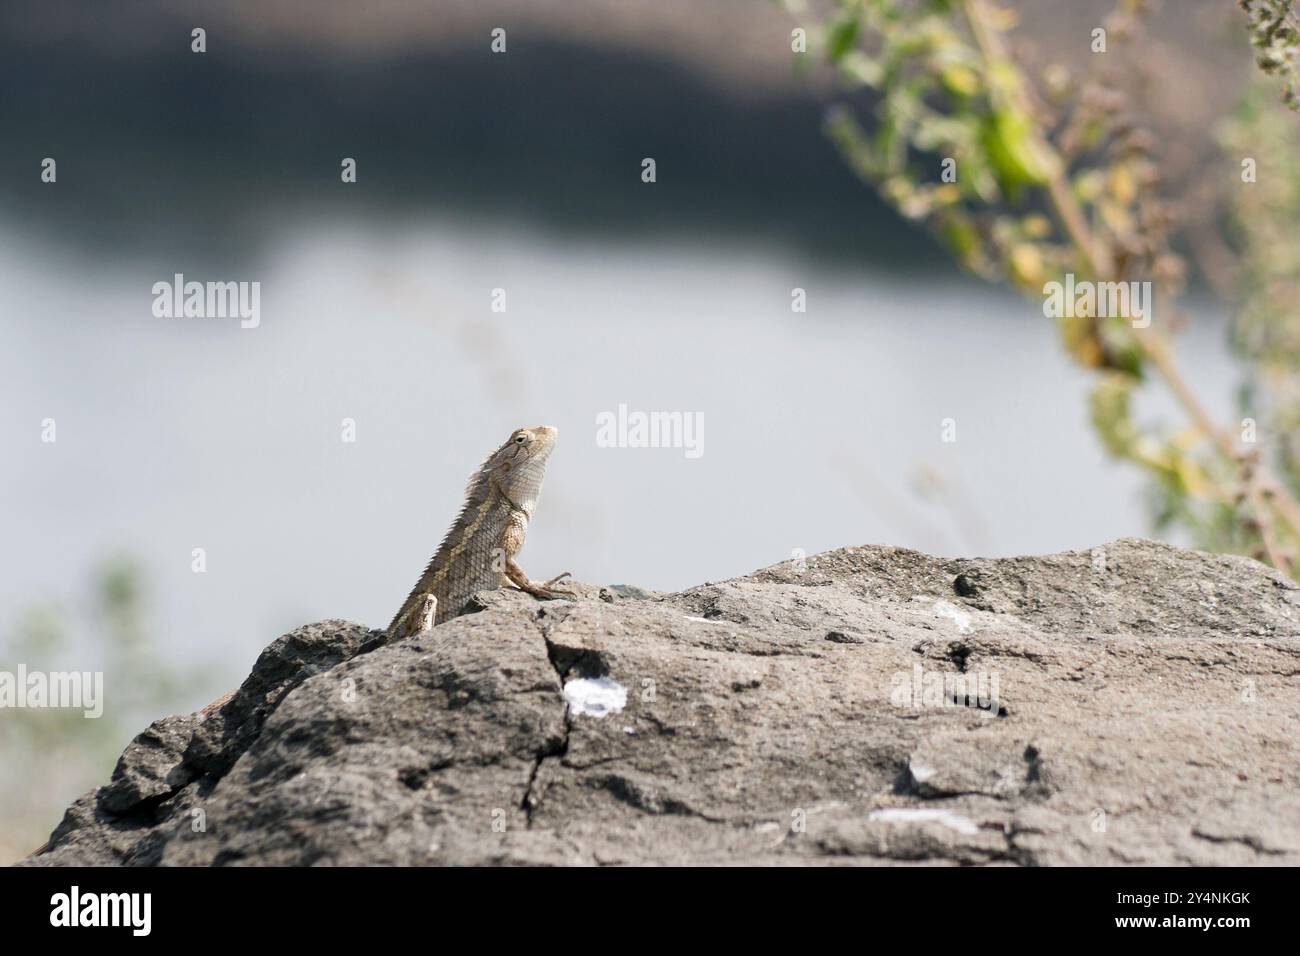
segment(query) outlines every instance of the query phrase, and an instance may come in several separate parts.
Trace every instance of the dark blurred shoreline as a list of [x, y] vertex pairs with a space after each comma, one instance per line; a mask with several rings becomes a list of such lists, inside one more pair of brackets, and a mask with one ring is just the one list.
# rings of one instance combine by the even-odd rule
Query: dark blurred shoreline
[[[278, 217], [298, 219], [301, 206], [402, 220], [449, 214], [511, 224], [523, 222], [562, 235], [772, 241], [818, 261], [932, 271], [952, 269], [931, 238], [900, 219], [848, 171], [819, 128], [826, 104], [813, 95], [762, 94], [738, 99], [674, 62], [630, 51], [604, 51], [548, 41], [516, 44], [506, 56], [470, 49], [357, 61], [251, 49], [194, 54], [178, 42], [176, 50], [145, 49], [126, 61], [106, 50], [0, 40], [0, 108], [7, 134], [0, 172], [0, 218], [37, 237], [111, 254], [179, 249], [237, 259], [257, 252]], [[47, 155], [59, 161], [57, 189], [39, 181], [39, 163]], [[343, 188], [338, 165], [346, 155], [358, 159], [358, 183]], [[649, 155], [658, 163], [658, 182], [640, 182], [640, 162]]]

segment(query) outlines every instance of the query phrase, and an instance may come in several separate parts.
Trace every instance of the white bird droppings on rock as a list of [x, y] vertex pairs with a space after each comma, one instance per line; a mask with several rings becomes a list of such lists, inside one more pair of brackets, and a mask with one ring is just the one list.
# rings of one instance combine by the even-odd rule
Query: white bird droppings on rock
[[914, 764], [909, 764], [909, 770], [914, 780], [919, 783], [923, 783], [934, 777], [937, 771], [930, 767]]
[[580, 678], [569, 681], [564, 686], [564, 695], [572, 716], [585, 715], [597, 718], [622, 711], [627, 703], [627, 689], [607, 676], [597, 678]]
[[960, 633], [966, 634], [972, 631], [971, 616], [954, 605], [946, 601], [940, 600], [935, 602], [934, 607], [935, 616], [948, 618], [956, 623]]
[[929, 822], [936, 822], [967, 835], [972, 835], [978, 833], [978, 827], [968, 818], [946, 810], [925, 808], [886, 808], [873, 811], [869, 814], [868, 819], [886, 823]]

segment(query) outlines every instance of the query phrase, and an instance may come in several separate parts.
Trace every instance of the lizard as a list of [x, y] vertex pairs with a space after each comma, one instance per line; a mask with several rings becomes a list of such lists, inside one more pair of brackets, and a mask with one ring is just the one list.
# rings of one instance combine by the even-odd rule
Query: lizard
[[514, 559], [523, 547], [528, 526], [540, 496], [545, 469], [557, 439], [558, 431], [550, 425], [516, 429], [505, 443], [495, 450], [470, 477], [460, 513], [386, 631], [389, 643], [428, 629], [462, 613], [476, 592], [510, 584], [542, 600], [570, 596], [569, 592], [554, 585], [571, 575], [566, 572], [544, 582], [533, 582]]

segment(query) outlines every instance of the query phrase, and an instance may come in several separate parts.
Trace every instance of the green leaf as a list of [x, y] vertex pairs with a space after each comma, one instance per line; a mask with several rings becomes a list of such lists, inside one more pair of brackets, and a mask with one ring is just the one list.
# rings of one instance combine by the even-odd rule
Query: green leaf
[[830, 62], [837, 63], [851, 50], [855, 47], [860, 30], [859, 20], [857, 14], [850, 14], [833, 24], [830, 29], [827, 41], [827, 55]]
[[987, 116], [982, 128], [981, 143], [1004, 187], [1013, 190], [1024, 185], [1041, 185], [1047, 182], [1052, 169], [1051, 157], [1044, 153], [1034, 138], [1035, 125], [1026, 115], [1016, 110], [1002, 109]]

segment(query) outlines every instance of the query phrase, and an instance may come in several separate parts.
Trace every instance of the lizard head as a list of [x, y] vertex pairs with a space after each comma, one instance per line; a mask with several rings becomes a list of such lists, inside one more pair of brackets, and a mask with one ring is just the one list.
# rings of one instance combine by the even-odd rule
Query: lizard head
[[515, 505], [531, 514], [540, 494], [546, 464], [556, 442], [558, 431], [549, 425], [517, 429], [490, 459], [489, 466], [499, 488]]

